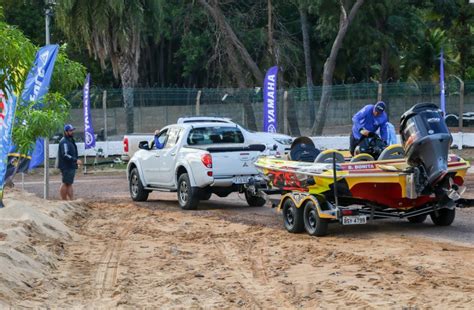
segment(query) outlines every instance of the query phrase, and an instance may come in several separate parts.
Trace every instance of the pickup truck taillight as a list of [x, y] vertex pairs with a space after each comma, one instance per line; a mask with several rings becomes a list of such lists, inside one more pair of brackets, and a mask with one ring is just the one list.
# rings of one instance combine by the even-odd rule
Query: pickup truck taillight
[[128, 153], [129, 149], [129, 143], [128, 138], [124, 138], [123, 143], [123, 147], [124, 153]]
[[201, 156], [201, 160], [204, 166], [208, 168], [212, 168], [212, 156], [209, 154], [205, 154]]

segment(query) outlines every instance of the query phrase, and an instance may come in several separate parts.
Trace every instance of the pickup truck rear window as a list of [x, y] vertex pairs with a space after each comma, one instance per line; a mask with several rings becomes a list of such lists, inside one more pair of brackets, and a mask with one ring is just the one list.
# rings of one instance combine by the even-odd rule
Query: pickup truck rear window
[[221, 144], [244, 143], [244, 138], [242, 132], [236, 127], [213, 127], [193, 128], [190, 132], [187, 141], [188, 145], [198, 145], [217, 144]]

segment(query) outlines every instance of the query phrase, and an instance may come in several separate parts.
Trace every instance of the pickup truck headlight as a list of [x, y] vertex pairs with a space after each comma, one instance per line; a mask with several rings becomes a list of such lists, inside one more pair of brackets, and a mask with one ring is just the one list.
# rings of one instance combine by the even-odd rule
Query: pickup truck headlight
[[274, 140], [280, 144], [287, 145], [291, 145], [293, 141], [291, 138], [273, 138]]

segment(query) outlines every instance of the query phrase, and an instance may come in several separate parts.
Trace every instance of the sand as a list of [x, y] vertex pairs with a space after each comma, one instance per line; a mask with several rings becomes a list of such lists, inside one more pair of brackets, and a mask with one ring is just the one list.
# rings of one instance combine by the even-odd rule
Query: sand
[[3, 304], [15, 307], [106, 308], [252, 308], [286, 308], [432, 308], [437, 309], [474, 308], [474, 271], [472, 267], [474, 248], [468, 245], [441, 242], [405, 235], [361, 233], [338, 235], [316, 238], [303, 234], [289, 234], [284, 229], [224, 220], [200, 211], [185, 212], [176, 207], [156, 208], [131, 203], [81, 202], [66, 204], [59, 202], [46, 203], [33, 197], [16, 193], [10, 196], [11, 204], [0, 212], [2, 230], [7, 236], [0, 243], [1, 274], [0, 289]]
[[64, 252], [64, 244], [73, 240], [77, 235], [65, 224], [66, 220], [79, 215], [82, 207], [74, 203], [55, 202], [45, 201], [25, 192], [10, 189], [4, 201], [6, 207], [0, 210], [0, 306], [5, 306], [9, 300], [17, 300], [24, 294], [33, 290], [40, 285], [50, 272], [56, 268], [59, 258]]

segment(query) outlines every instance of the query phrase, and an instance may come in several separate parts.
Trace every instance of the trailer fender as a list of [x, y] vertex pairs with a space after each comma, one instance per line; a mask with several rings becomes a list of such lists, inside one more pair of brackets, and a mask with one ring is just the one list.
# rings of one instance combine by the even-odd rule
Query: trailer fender
[[281, 211], [283, 204], [287, 199], [291, 199], [294, 203], [297, 208], [304, 208], [307, 201], [312, 201], [316, 207], [320, 218], [328, 219], [332, 219], [337, 220], [336, 212], [336, 208], [332, 207], [327, 208], [327, 210], [322, 208], [320, 203], [317, 197], [309, 193], [305, 192], [291, 192], [286, 194], [281, 197], [280, 202], [277, 208], [278, 211]]

